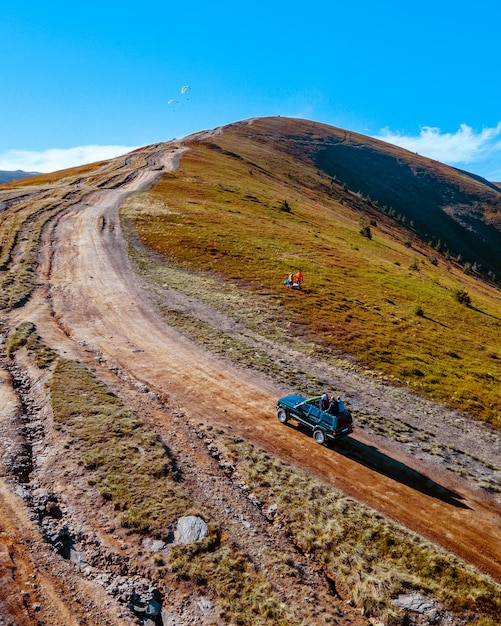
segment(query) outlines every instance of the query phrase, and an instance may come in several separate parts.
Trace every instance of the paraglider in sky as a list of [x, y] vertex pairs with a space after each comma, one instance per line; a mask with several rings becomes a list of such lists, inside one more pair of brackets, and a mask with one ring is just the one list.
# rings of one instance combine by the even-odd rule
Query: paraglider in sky
[[173, 98], [168, 100], [167, 104], [171, 106], [172, 106], [172, 111], [176, 111], [177, 109], [178, 108], [173, 105], [179, 104], [181, 107], [184, 106], [189, 99], [188, 94], [185, 93], [192, 88], [188, 85], [184, 85], [180, 90], [181, 94], [187, 94], [181, 99], [181, 104], [179, 100]]

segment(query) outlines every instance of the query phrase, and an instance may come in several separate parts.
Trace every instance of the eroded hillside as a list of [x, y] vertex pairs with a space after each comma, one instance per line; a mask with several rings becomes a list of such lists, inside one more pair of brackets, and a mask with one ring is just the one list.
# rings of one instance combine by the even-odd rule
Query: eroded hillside
[[[255, 121], [236, 126], [257, 133], [271, 160], [267, 168], [252, 144], [230, 129], [197, 135], [183, 143], [159, 144], [108, 162], [0, 190], [2, 265], [1, 455], [1, 497], [0, 543], [3, 565], [0, 619], [18, 624], [395, 624], [400, 623], [495, 624], [501, 612], [501, 578], [498, 434], [484, 411], [483, 423], [434, 403], [422, 386], [417, 394], [378, 371], [365, 369], [353, 328], [351, 341], [341, 345], [330, 310], [353, 316], [354, 297], [364, 314], [372, 310], [370, 291], [354, 296], [363, 275], [349, 249], [367, 261], [379, 249], [405, 235], [387, 216], [378, 219], [372, 240], [359, 233], [363, 200], [354, 194], [352, 205], [320, 196], [316, 171], [283, 160]], [[357, 432], [332, 448], [319, 446], [305, 433], [277, 422], [273, 408], [276, 398], [295, 389], [312, 394], [326, 386], [343, 394], [355, 416]], [[499, 311], [496, 289], [465, 277], [476, 308], [460, 308], [462, 316], [484, 315], [486, 350], [497, 355], [490, 339]], [[395, 317], [399, 333], [405, 326], [422, 343], [419, 324], [446, 323], [423, 302], [424, 316]], [[426, 259], [429, 251], [415, 240], [411, 253], [420, 255], [419, 282], [446, 281]], [[282, 275], [300, 263], [306, 277], [303, 291], [285, 290]], [[397, 274], [404, 264], [408, 247], [401, 241], [387, 253]], [[265, 129], [279, 138], [282, 121], [267, 120]], [[380, 271], [389, 275], [389, 267], [379, 257]], [[451, 263], [451, 286], [459, 276]], [[343, 282], [333, 270], [342, 263]], [[186, 538], [184, 523], [196, 534]], [[323, 256], [337, 263], [323, 267]]]

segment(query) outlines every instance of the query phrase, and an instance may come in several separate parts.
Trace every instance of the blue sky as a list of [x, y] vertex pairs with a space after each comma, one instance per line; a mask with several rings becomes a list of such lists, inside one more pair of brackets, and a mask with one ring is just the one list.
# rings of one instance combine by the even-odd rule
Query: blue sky
[[[297, 3], [273, 0], [244, 3], [155, 0], [143, 4], [101, 0], [82, 3], [3, 0], [0, 15], [0, 170], [50, 171], [122, 154], [132, 148], [167, 140], [250, 117], [276, 115], [305, 118], [377, 137], [493, 180], [501, 182], [501, 84], [499, 79], [501, 4], [496, 0], [478, 0], [474, 3], [440, 0], [405, 3], [400, 1], [330, 0]], [[183, 95], [180, 90], [185, 84], [191, 88]]]

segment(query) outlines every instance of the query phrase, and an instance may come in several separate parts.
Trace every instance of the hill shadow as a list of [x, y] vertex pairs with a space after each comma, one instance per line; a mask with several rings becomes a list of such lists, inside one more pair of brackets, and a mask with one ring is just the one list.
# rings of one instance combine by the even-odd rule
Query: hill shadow
[[342, 440], [329, 444], [330, 449], [368, 468], [424, 494], [438, 499], [453, 506], [464, 509], [471, 509], [464, 503], [461, 495], [443, 486], [401, 462], [381, 452], [375, 446], [370, 446], [348, 437]]

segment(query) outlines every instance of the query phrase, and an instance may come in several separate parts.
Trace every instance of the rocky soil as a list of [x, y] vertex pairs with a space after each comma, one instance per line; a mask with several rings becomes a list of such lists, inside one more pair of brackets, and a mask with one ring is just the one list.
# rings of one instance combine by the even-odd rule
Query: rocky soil
[[[161, 171], [175, 166], [183, 150], [174, 143], [152, 149], [143, 167], [130, 172], [117, 186], [84, 195], [45, 227], [40, 255], [36, 291], [21, 307], [0, 314], [0, 505], [0, 624], [33, 625], [218, 625], [219, 606], [190, 583], [161, 568], [175, 542], [188, 540], [184, 532], [203, 532], [197, 519], [182, 520], [173, 541], [165, 543], [118, 526], [114, 509], [87, 482], [77, 456], [54, 426], [46, 384], [50, 373], [35, 366], [24, 348], [9, 360], [4, 349], [5, 338], [20, 321], [33, 321], [44, 342], [60, 355], [83, 362], [166, 443], [180, 469], [187, 490], [208, 509], [225, 534], [248, 555], [259, 571], [264, 571], [286, 602], [298, 606], [305, 624], [327, 624], [327, 612], [339, 624], [364, 625], [372, 622], [349, 603], [346, 594], [306, 555], [300, 553], [280, 525], [276, 512], [260, 509], [245, 486], [225, 467], [214, 439], [207, 436], [207, 424], [242, 437], [332, 485], [453, 552], [501, 583], [501, 448], [497, 432], [382, 380], [376, 373], [362, 371], [347, 362], [329, 362], [259, 336], [203, 301], [170, 289], [153, 291], [136, 273], [119, 226], [117, 210], [128, 194], [153, 183]], [[276, 398], [291, 391], [284, 382], [212, 354], [183, 335], [159, 314], [158, 304], [178, 309], [281, 360], [283, 368], [306, 372], [315, 380], [331, 382], [343, 393], [357, 420], [356, 434], [334, 450], [316, 445], [308, 436], [278, 424], [273, 410]], [[460, 624], [459, 620], [422, 595], [399, 598], [415, 624]], [[287, 554], [299, 576], [285, 578], [275, 567], [272, 554]], [[101, 229], [102, 219], [114, 228]]]

